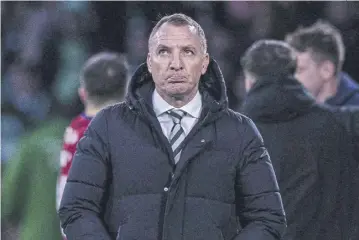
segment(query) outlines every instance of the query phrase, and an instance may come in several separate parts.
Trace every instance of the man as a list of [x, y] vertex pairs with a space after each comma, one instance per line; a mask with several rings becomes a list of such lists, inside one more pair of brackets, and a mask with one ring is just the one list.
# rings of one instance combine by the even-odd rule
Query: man
[[57, 185], [57, 208], [59, 207], [64, 188], [76, 149], [78, 142], [83, 136], [91, 120], [101, 109], [119, 102], [123, 100], [129, 74], [128, 65], [124, 56], [111, 52], [101, 52], [93, 56], [86, 61], [80, 74], [80, 87], [78, 90], [79, 95], [85, 107], [85, 111], [73, 119], [71, 123], [66, 129], [64, 136], [63, 146], [60, 157], [61, 167]]
[[292, 33], [286, 36], [286, 41], [295, 49], [297, 56], [297, 64], [296, 77], [316, 99], [320, 103], [324, 103], [330, 106], [333, 106], [332, 110], [341, 122], [345, 125], [349, 132], [353, 134], [355, 138], [359, 139], [359, 85], [352, 80], [349, 75], [341, 71], [344, 60], [345, 50], [341, 35], [338, 29], [328, 23], [322, 21], [318, 21], [310, 27], [298, 29]]
[[326, 240], [349, 239], [349, 232], [353, 207], [357, 192], [352, 182], [356, 166], [354, 151], [354, 143], [342, 124], [338, 122], [336, 117], [332, 111], [318, 104], [315, 100], [293, 76], [296, 70], [296, 59], [294, 50], [285, 42], [272, 40], [261, 40], [253, 44], [246, 52], [241, 60], [244, 71], [247, 94], [242, 109], [243, 113], [250, 117], [257, 125], [262, 134], [272, 158], [283, 200], [288, 226], [284, 239], [309, 240]]
[[64, 231], [69, 239], [118, 239], [122, 240], [139, 239], [143, 240], [204, 239], [209, 240], [280, 239], [285, 227], [285, 218], [278, 187], [269, 156], [263, 144], [260, 134], [251, 120], [227, 108], [228, 104], [223, 77], [217, 63], [208, 56], [205, 35], [200, 25], [188, 16], [181, 14], [174, 14], [161, 19], [153, 29], [149, 39], [149, 51], [146, 63], [141, 65], [135, 72], [129, 85], [126, 101], [103, 110], [96, 115], [79, 144], [73, 162], [65, 189], [59, 212]]
[[298, 65], [296, 73], [297, 78], [310, 92], [317, 100], [318, 102], [336, 106], [353, 105], [359, 106], [359, 85], [347, 74], [341, 71], [345, 56], [345, 49], [341, 35], [338, 29], [328, 23], [319, 20], [311, 26], [304, 28], [300, 28], [286, 36], [286, 40], [296, 51], [298, 55]]
[[[296, 76], [299, 81], [309, 90], [319, 103], [324, 103], [330, 106], [333, 106], [332, 111], [339, 121], [344, 124], [348, 131], [353, 137], [358, 147], [359, 145], [359, 85], [346, 73], [342, 71], [342, 66], [345, 59], [345, 48], [340, 31], [332, 25], [326, 22], [319, 20], [311, 26], [304, 28], [300, 28], [286, 36], [286, 41], [295, 49], [298, 58]], [[356, 237], [353, 239], [359, 239], [359, 224], [355, 224]], [[358, 205], [357, 209], [359, 209], [359, 199], [357, 199]], [[359, 162], [359, 157], [356, 158]]]

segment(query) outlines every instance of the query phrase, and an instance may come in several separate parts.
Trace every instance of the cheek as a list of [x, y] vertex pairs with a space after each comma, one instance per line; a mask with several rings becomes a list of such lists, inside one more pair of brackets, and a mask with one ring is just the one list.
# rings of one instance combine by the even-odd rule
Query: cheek
[[300, 72], [302, 73], [297, 73], [295, 76], [300, 83], [306, 88], [311, 91], [313, 90], [312, 87], [313, 89], [312, 83], [313, 83], [309, 78], [307, 73], [305, 72]]
[[196, 65], [191, 68], [190, 67], [190, 71], [189, 73], [191, 76], [191, 80], [193, 83], [197, 83], [202, 75], [203, 69], [202, 64], [196, 64]]
[[306, 88], [311, 92], [315, 94], [316, 94], [321, 85], [320, 79], [316, 71], [306, 71], [301, 73], [299, 73], [297, 78], [304, 86]]
[[299, 82], [303, 83], [303, 75], [302, 77], [303, 73], [299, 73], [297, 72], [295, 73], [295, 77]]
[[158, 80], [156, 81], [161, 81], [165, 71], [164, 64], [160, 62], [157, 62], [153, 61], [151, 65], [151, 73], [154, 78]]
[[321, 80], [320, 76], [316, 70], [311, 70], [313, 71], [308, 71], [305, 77], [307, 83], [314, 87], [318, 87], [316, 86], [321, 85]]
[[301, 71], [300, 73], [296, 73], [296, 75], [295, 75], [298, 80], [303, 83], [307, 83], [308, 81], [308, 76], [310, 76], [310, 72], [308, 71]]

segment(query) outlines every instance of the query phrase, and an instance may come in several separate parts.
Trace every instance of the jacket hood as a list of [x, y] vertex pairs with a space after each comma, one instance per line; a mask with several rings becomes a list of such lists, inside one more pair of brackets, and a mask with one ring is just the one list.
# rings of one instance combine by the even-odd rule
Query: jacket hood
[[[199, 85], [199, 90], [207, 102], [209, 101], [215, 104], [211, 106], [217, 106], [217, 110], [229, 107], [228, 106], [228, 100], [225, 83], [223, 76], [218, 64], [215, 60], [211, 58], [207, 71], [203, 76], [202, 74]], [[152, 94], [155, 88], [154, 82], [151, 75], [148, 70], [146, 62], [138, 67], [130, 81], [127, 91], [126, 100], [127, 104], [132, 108], [137, 108], [141, 102], [143, 102], [151, 106], [152, 106]]]
[[291, 120], [307, 113], [315, 104], [316, 106], [315, 100], [303, 86], [294, 78], [290, 76], [282, 76], [275, 79], [271, 78], [262, 79], [258, 79], [250, 91], [249, 91], [242, 107], [242, 112], [251, 118], [255, 121], [264, 122], [282, 122]]

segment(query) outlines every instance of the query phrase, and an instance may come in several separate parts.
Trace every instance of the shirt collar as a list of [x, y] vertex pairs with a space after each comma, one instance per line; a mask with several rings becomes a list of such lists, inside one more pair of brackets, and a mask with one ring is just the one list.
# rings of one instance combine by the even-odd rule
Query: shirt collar
[[[200, 116], [201, 111], [202, 107], [202, 100], [201, 95], [198, 90], [194, 98], [188, 103], [179, 109], [180, 109], [184, 111], [191, 116], [195, 118], [199, 118]], [[152, 96], [153, 106], [154, 111], [157, 117], [169, 110], [174, 109], [174, 107], [167, 103], [158, 93], [156, 89], [155, 89]]]

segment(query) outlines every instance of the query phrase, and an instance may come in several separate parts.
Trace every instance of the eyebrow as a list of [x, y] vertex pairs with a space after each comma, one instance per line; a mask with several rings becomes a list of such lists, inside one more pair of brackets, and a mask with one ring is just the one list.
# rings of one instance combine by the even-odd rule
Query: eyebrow
[[[185, 49], [191, 49], [196, 50], [195, 46], [191, 45], [182, 45], [184, 46], [180, 46], [180, 48]], [[159, 44], [156, 49], [161, 49], [161, 48], [165, 49], [169, 49], [172, 48], [168, 46], [163, 44]]]
[[155, 48], [158, 49], [162, 49], [162, 48], [166, 49], [171, 48], [167, 46], [162, 44], [160, 44]]

